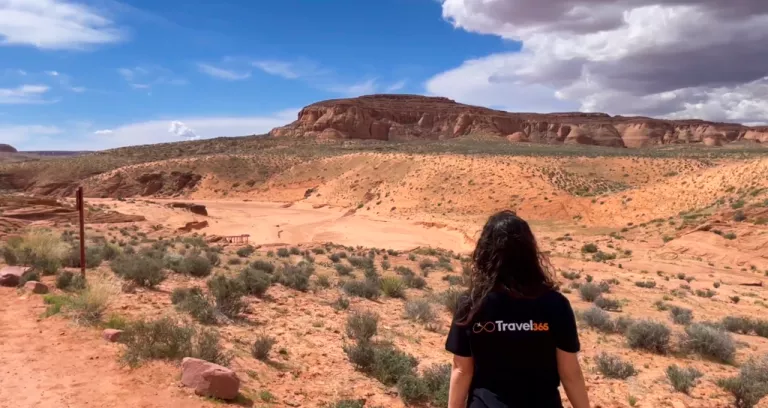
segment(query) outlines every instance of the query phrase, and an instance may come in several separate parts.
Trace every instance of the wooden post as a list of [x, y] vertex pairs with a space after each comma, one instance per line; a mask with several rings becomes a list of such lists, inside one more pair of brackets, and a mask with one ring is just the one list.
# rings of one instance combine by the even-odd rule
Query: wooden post
[[79, 225], [80, 231], [79, 235], [80, 239], [80, 253], [81, 273], [83, 278], [85, 278], [86, 270], [85, 242], [84, 213], [84, 207], [83, 188], [78, 186], [77, 195], [77, 204], [79, 215]]

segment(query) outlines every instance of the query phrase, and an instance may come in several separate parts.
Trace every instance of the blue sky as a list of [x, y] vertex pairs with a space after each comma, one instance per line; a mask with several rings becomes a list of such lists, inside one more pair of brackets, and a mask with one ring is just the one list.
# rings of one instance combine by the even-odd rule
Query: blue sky
[[300, 108], [318, 100], [390, 92], [445, 96], [464, 103], [522, 112], [587, 111], [672, 118], [695, 118], [751, 124], [768, 124], [768, 55], [762, 51], [768, 41], [768, 0], [741, 0], [737, 8], [724, 1], [674, 0], [570, 0], [566, 1], [516, 0], [245, 0], [197, 1], [161, 0], [0, 0], [0, 141], [26, 150], [59, 149], [93, 150], [129, 145], [221, 136], [259, 134], [294, 120]]
[[[31, 0], [48, 9], [57, 3], [74, 7], [76, 13], [93, 15], [82, 19], [82, 27], [36, 38], [36, 33], [14, 33], [0, 22], [0, 74], [0, 111], [0, 139], [23, 149], [98, 149], [129, 144], [159, 142], [197, 136], [206, 137], [264, 132], [273, 126], [294, 120], [298, 108], [319, 100], [375, 93], [426, 93], [424, 82], [435, 74], [460, 64], [465, 60], [498, 51], [519, 49], [518, 44], [493, 36], [474, 34], [455, 28], [441, 16], [441, 3], [433, 0], [339, 1], [306, 0], [201, 2], [175, 1], [78, 2], [47, 0]], [[179, 121], [174, 134], [168, 131], [171, 121]], [[67, 16], [52, 15], [65, 21]]]

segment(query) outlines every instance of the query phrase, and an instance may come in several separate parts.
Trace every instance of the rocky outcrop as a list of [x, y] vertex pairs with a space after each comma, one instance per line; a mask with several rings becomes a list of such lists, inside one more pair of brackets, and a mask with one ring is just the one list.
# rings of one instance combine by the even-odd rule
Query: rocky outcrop
[[644, 117], [611, 116], [601, 113], [554, 113], [550, 114], [514, 113], [461, 104], [446, 98], [409, 95], [372, 95], [351, 99], [330, 100], [313, 104], [301, 110], [296, 121], [286, 126], [273, 129], [269, 134], [274, 137], [315, 137], [323, 139], [364, 139], [390, 141], [401, 141], [417, 139], [439, 140], [474, 135], [495, 135], [513, 142], [527, 142], [551, 144], [577, 144], [635, 148], [657, 145], [693, 143], [716, 146], [736, 141], [749, 141], [768, 143], [768, 128], [754, 128], [738, 124], [718, 123], [695, 120], [663, 120]]

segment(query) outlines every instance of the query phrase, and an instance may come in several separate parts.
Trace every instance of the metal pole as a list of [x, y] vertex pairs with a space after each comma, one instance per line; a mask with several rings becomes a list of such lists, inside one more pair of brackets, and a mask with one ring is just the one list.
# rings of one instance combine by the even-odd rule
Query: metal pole
[[84, 214], [84, 207], [83, 188], [78, 186], [77, 195], [77, 204], [79, 215], [79, 225], [80, 231], [79, 235], [80, 239], [80, 255], [81, 273], [83, 278], [85, 278], [86, 270], [85, 242]]

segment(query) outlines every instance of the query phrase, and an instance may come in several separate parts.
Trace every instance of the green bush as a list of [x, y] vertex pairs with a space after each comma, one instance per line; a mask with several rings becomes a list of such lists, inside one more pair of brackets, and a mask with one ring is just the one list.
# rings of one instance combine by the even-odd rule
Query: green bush
[[621, 311], [621, 303], [617, 300], [613, 299], [600, 295], [596, 300], [595, 298], [594, 304], [601, 309], [611, 311]]
[[272, 284], [272, 277], [265, 271], [249, 267], [242, 270], [239, 275], [239, 279], [241, 280], [245, 288], [246, 293], [260, 297], [264, 296], [264, 295]]
[[432, 323], [437, 317], [432, 308], [430, 302], [424, 299], [420, 299], [416, 300], [410, 300], [405, 303], [405, 317], [410, 320], [416, 321], [420, 323]]
[[668, 352], [671, 335], [670, 329], [662, 323], [645, 320], [640, 320], [629, 326], [625, 334], [630, 347], [634, 349], [642, 349], [653, 352], [660, 353], [664, 353]]
[[676, 306], [672, 306], [670, 309], [670, 315], [672, 319], [675, 324], [686, 325], [690, 324], [693, 319], [693, 310]]
[[339, 296], [331, 305], [334, 309], [339, 310], [346, 310], [350, 307], [349, 306], [350, 303], [348, 299], [342, 296]]
[[257, 270], [260, 270], [270, 274], [274, 273], [275, 269], [275, 265], [270, 262], [261, 260], [256, 260], [250, 263], [250, 268]]
[[598, 247], [596, 244], [592, 243], [588, 243], [583, 245], [581, 249], [582, 253], [597, 253], [598, 251]]
[[124, 254], [119, 256], [110, 263], [110, 267], [114, 271], [116, 275], [124, 279], [132, 281], [138, 285], [151, 288], [163, 281], [167, 277], [163, 271], [163, 264], [160, 260], [138, 254], [131, 255]]
[[425, 279], [420, 276], [414, 275], [405, 275], [403, 279], [404, 283], [410, 288], [419, 289], [423, 289], [426, 285]]
[[211, 324], [216, 323], [216, 310], [212, 304], [207, 299], [200, 288], [196, 287], [190, 288], [177, 288], [172, 292], [171, 299], [177, 310], [188, 313], [195, 319], [200, 322], [206, 324]]
[[374, 264], [373, 260], [367, 257], [349, 257], [348, 262], [355, 268], [363, 270], [367, 270], [374, 269]]
[[379, 298], [381, 294], [381, 289], [378, 281], [369, 279], [362, 280], [349, 280], [343, 284], [343, 289], [348, 295], [360, 297], [373, 300]]
[[651, 289], [656, 287], [656, 282], [652, 280], [648, 280], [650, 281], [637, 281], [635, 282], [635, 286], [643, 288]]
[[291, 247], [289, 250], [290, 254], [293, 255], [300, 255], [301, 253], [301, 251], [296, 247]]
[[383, 292], [386, 296], [394, 298], [399, 298], [404, 299], [406, 296], [406, 291], [405, 293], [406, 286], [404, 282], [400, 279], [396, 277], [385, 277], [380, 280], [380, 284]]
[[341, 258], [338, 253], [334, 253], [329, 256], [329, 261], [330, 259], [333, 263], [337, 263], [341, 261]]
[[611, 333], [615, 331], [615, 326], [609, 314], [600, 308], [592, 306], [580, 315], [582, 321], [588, 326], [602, 332]]
[[561, 273], [564, 278], [570, 280], [575, 280], [580, 278], [581, 276], [579, 272], [576, 272], [564, 271]]
[[55, 285], [58, 289], [65, 290], [80, 290], [85, 288], [86, 284], [85, 279], [82, 278], [82, 275], [78, 274], [76, 275], [69, 271], [60, 271], [56, 277]]
[[390, 386], [395, 385], [402, 377], [415, 374], [415, 369], [418, 364], [417, 360], [408, 354], [399, 350], [389, 343], [378, 343], [374, 348], [374, 359], [370, 374], [375, 378], [385, 385]]
[[709, 298], [713, 297], [716, 293], [716, 292], [708, 288], [704, 290], [698, 289], [696, 289], [695, 294], [700, 297]]
[[23, 287], [27, 282], [34, 281], [41, 281], [41, 276], [37, 269], [29, 269], [21, 275], [18, 285], [19, 287]]
[[339, 263], [338, 263], [334, 265], [334, 267], [337, 272], [339, 276], [348, 276], [352, 275], [354, 269], [352, 267]]
[[228, 317], [233, 318], [237, 316], [245, 309], [246, 305], [242, 300], [242, 296], [246, 294], [246, 289], [243, 283], [238, 279], [232, 279], [222, 275], [216, 275], [207, 282], [208, 289], [215, 300], [216, 309], [224, 315]]
[[314, 267], [310, 264], [305, 262], [301, 262], [297, 265], [283, 264], [276, 277], [276, 281], [284, 286], [304, 292], [308, 291], [310, 284], [310, 277], [314, 272]]
[[255, 251], [254, 247], [250, 245], [246, 246], [238, 249], [236, 252], [237, 255], [242, 258], [247, 258], [251, 256]]
[[391, 264], [389, 261], [385, 260], [381, 262], [381, 266], [384, 271], [388, 270], [391, 268]]
[[357, 400], [343, 399], [335, 402], [327, 406], [326, 408], [364, 408], [365, 400]]
[[351, 338], [358, 341], [369, 341], [377, 332], [379, 316], [374, 312], [365, 311], [361, 312], [355, 312], [350, 314], [347, 319], [346, 326], [346, 334]]
[[23, 265], [30, 266], [34, 269], [39, 271], [44, 275], [53, 275], [58, 271], [62, 264], [62, 260], [66, 257], [69, 247], [63, 242], [59, 236], [48, 230], [42, 229], [38, 229], [27, 232], [23, 236], [9, 238], [3, 251], [3, 255], [6, 263], [10, 265]]
[[[104, 252], [103, 247], [96, 247], [88, 246], [85, 252], [86, 268], [91, 269], [100, 266], [103, 260], [103, 254]], [[67, 267], [76, 268], [81, 268], [80, 251], [79, 246], [73, 246], [70, 250], [64, 263]]]
[[630, 362], [623, 360], [619, 357], [602, 352], [595, 357], [596, 365], [599, 371], [608, 378], [617, 379], [626, 379], [638, 373]]
[[370, 372], [374, 363], [375, 355], [375, 347], [373, 343], [369, 341], [358, 341], [351, 345], [344, 345], [343, 350], [355, 368], [364, 372]]
[[253, 357], [257, 359], [263, 361], [267, 361], [269, 353], [276, 342], [276, 339], [272, 337], [265, 334], [260, 334], [256, 339], [252, 345], [251, 349], [251, 353]]
[[752, 359], [742, 366], [738, 375], [732, 378], [722, 379], [716, 383], [735, 397], [735, 406], [738, 408], [751, 408], [757, 405], [761, 399], [768, 395], [768, 355], [759, 360]]
[[451, 364], [436, 364], [428, 367], [423, 371], [422, 379], [426, 386], [429, 393], [429, 399], [432, 405], [438, 408], [448, 408], [448, 393], [450, 384], [451, 370]]
[[685, 351], [697, 353], [705, 357], [717, 360], [726, 363], [730, 363], [734, 360], [736, 349], [732, 338], [730, 334], [716, 327], [695, 323], [685, 328], [685, 335], [682, 343], [682, 347]]
[[398, 394], [405, 403], [411, 405], [426, 402], [429, 398], [429, 392], [423, 380], [417, 376], [412, 374], [407, 374], [399, 378], [397, 385]]
[[242, 260], [239, 258], [230, 258], [227, 260], [227, 264], [230, 265], [238, 265], [242, 264]]
[[144, 361], [157, 359], [172, 360], [180, 360], [185, 357], [194, 357], [222, 365], [228, 365], [230, 358], [222, 352], [218, 333], [211, 330], [199, 329], [191, 325], [176, 321], [168, 317], [164, 317], [154, 321], [139, 320], [128, 324], [121, 336], [121, 341], [126, 347], [122, 360], [134, 368]]
[[754, 328], [754, 323], [752, 319], [745, 317], [726, 316], [722, 319], [721, 323], [724, 329], [730, 332], [743, 334], [747, 334], [751, 333]]
[[212, 265], [209, 259], [205, 257], [197, 255], [190, 255], [182, 259], [179, 266], [179, 272], [197, 277], [205, 277], [210, 275], [212, 271]]
[[279, 248], [277, 251], [277, 256], [282, 258], [286, 258], [290, 256], [290, 253], [288, 249], [286, 248]]
[[419, 262], [419, 267], [422, 271], [423, 276], [427, 276], [428, 272], [436, 267], [433, 261], [429, 259], [425, 258]]
[[703, 376], [701, 372], [692, 367], [684, 368], [679, 367], [676, 365], [672, 365], [667, 368], [666, 373], [667, 377], [675, 390], [682, 393], [689, 394], [691, 388], [695, 386], [699, 378]]

